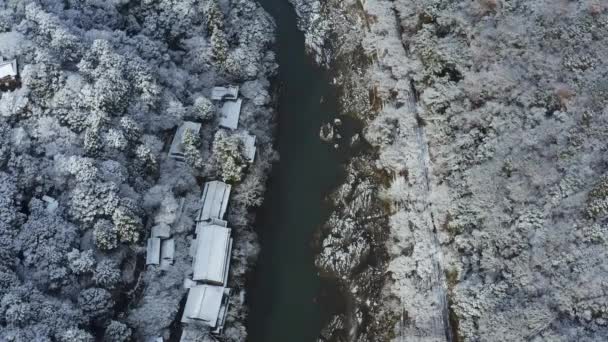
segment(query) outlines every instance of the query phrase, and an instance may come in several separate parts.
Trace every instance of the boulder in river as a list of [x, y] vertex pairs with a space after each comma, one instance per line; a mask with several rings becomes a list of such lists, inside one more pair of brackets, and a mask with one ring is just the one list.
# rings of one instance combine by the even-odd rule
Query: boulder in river
[[320, 130], [319, 135], [322, 141], [329, 142], [334, 139], [334, 128], [332, 124], [330, 123], [324, 124], [326, 125], [321, 126]]

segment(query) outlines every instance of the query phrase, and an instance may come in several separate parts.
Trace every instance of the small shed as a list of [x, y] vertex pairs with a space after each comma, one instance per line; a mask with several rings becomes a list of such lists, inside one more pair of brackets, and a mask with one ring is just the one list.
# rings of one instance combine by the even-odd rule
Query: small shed
[[235, 101], [225, 101], [222, 106], [220, 113], [219, 125], [224, 128], [234, 130], [238, 128], [239, 119], [241, 110], [242, 103], [242, 99], [238, 99]]
[[0, 62], [0, 90], [4, 91], [9, 90], [13, 90], [19, 86], [20, 82], [17, 61], [16, 59], [12, 59], [14, 60]]
[[238, 96], [239, 86], [230, 86], [222, 87], [224, 86], [213, 87], [212, 92], [211, 99], [214, 100], [236, 100]]
[[164, 239], [166, 240], [161, 240], [160, 253], [160, 257], [161, 267], [164, 263], [165, 266], [171, 265], [174, 263], [175, 247], [175, 240], [173, 239]]
[[161, 241], [159, 238], [149, 238], [147, 241], [146, 265], [159, 265], [160, 261], [160, 257]]
[[212, 219], [223, 219], [227, 208], [231, 189], [231, 185], [225, 183], [220, 181], [212, 181], [204, 184], [203, 192], [201, 198], [201, 208], [198, 217], [198, 221], [208, 221]]
[[170, 226], [164, 223], [159, 223], [151, 228], [151, 237], [161, 238], [162, 239], [166, 239], [170, 237]]
[[229, 302], [230, 289], [218, 286], [202, 285], [198, 285], [190, 288], [188, 294], [182, 317], [181, 322], [186, 324], [198, 322], [203, 323], [213, 330], [213, 332], [220, 333], [224, 324]]
[[201, 123], [185, 121], [182, 125], [178, 127], [172, 142], [169, 152], [169, 157], [181, 162], [185, 161], [185, 157], [183, 149], [184, 138], [186, 130], [189, 129], [195, 134], [199, 134], [201, 127]]
[[244, 149], [244, 155], [245, 157], [250, 163], [254, 161], [256, 152], [256, 136], [249, 133], [250, 132], [244, 131], [239, 134], [240, 140], [242, 141]]
[[231, 229], [215, 225], [206, 225], [203, 223], [198, 223], [204, 227], [197, 229], [196, 248], [193, 263], [193, 280], [205, 283], [220, 285], [226, 284], [229, 271], [230, 258], [232, 246]]

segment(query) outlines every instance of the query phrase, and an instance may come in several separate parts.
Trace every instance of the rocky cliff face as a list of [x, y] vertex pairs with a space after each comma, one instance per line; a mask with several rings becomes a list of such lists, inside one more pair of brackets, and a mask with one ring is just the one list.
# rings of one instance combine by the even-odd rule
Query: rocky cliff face
[[605, 64], [608, 11], [601, 2], [491, 0], [459, 1], [331, 1], [321, 4], [294, 0], [319, 61], [329, 62], [342, 89], [343, 113], [355, 115], [365, 122], [364, 139], [372, 145], [372, 151], [352, 161], [347, 182], [334, 195], [338, 207], [327, 223], [317, 266], [342, 280], [344, 292], [352, 301], [349, 311], [333, 320], [320, 340], [387, 341], [599, 341], [607, 334], [606, 256], [606, 121]]

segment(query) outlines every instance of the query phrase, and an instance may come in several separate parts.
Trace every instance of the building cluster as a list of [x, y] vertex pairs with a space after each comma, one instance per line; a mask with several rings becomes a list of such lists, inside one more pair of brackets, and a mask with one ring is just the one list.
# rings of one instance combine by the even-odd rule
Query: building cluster
[[[251, 162], [254, 160], [256, 151], [256, 137], [247, 131], [243, 130], [238, 131], [238, 125], [241, 111], [242, 99], [238, 97], [239, 86], [228, 86], [226, 87], [214, 87], [211, 95], [211, 99], [220, 103], [219, 122], [219, 128], [232, 132], [238, 136], [242, 143], [245, 157]], [[201, 123], [186, 121], [178, 127], [169, 151], [169, 157], [181, 162], [185, 162], [184, 147], [183, 149], [185, 134], [186, 130], [190, 130], [195, 134], [199, 134], [201, 127]]]
[[[224, 218], [228, 205], [232, 185], [219, 181], [210, 181], [204, 184], [200, 202], [200, 209], [195, 220], [195, 235], [190, 246], [189, 254], [192, 259], [192, 269], [184, 281], [184, 286], [188, 292], [181, 320], [183, 327], [181, 341], [189, 341], [203, 330], [217, 335], [222, 333], [230, 301], [231, 289], [227, 287], [233, 241], [232, 232]], [[240, 116], [242, 101], [238, 96], [239, 86], [228, 86], [226, 87], [215, 87], [212, 91], [211, 99], [220, 102], [219, 129], [224, 129], [239, 137], [243, 144], [242, 153], [248, 161], [254, 162], [256, 150], [256, 137], [245, 130], [237, 130]], [[172, 265], [175, 251], [175, 243], [171, 235], [171, 227], [165, 223], [153, 226], [148, 240], [146, 261], [147, 265], [159, 265], [163, 270]], [[195, 122], [184, 122], [177, 130], [169, 150], [169, 157], [180, 162], [185, 162], [184, 145], [184, 134], [188, 130], [195, 134], [199, 134], [202, 124]]]
[[201, 199], [201, 206], [196, 221], [196, 236], [192, 242], [190, 252], [192, 259], [192, 272], [183, 285], [189, 290], [181, 322], [185, 324], [183, 336], [187, 339], [188, 330], [196, 329], [197, 325], [204, 325], [212, 332], [218, 334], [222, 331], [226, 316], [231, 290], [227, 286], [233, 240], [231, 236], [231, 230], [223, 219], [227, 208], [231, 186], [218, 180], [205, 183]]
[[168, 224], [160, 223], [151, 228], [151, 234], [147, 241], [147, 246], [146, 265], [159, 265], [162, 269], [166, 269], [172, 265], [174, 261], [175, 247], [175, 240], [171, 236], [171, 228]]

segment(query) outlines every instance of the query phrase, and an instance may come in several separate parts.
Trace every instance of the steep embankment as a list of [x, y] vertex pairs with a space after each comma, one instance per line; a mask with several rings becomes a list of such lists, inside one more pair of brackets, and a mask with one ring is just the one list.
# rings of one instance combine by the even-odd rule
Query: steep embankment
[[[331, 219], [319, 265], [340, 277], [353, 305], [344, 317], [350, 340], [401, 340], [440, 341], [601, 340], [606, 333], [606, 272], [601, 265], [606, 261], [606, 162], [604, 147], [607, 139], [604, 84], [607, 20], [606, 6], [596, 2], [539, 2], [483, 0], [468, 2], [371, 1], [335, 2], [296, 1], [313, 52], [321, 54], [320, 61], [332, 61], [332, 68], [338, 71], [344, 111], [362, 117], [366, 123], [364, 138], [375, 148], [374, 161], [351, 167], [357, 175], [350, 184], [358, 184], [360, 170], [373, 169], [373, 174], [389, 176], [371, 178], [372, 198], [385, 204], [388, 231], [381, 242], [371, 237], [384, 220], [363, 226], [366, 215], [355, 214], [348, 229]], [[356, 256], [367, 250], [387, 258], [371, 264]], [[349, 260], [348, 273], [329, 266], [336, 260]], [[335, 194], [347, 209], [357, 204], [358, 199]], [[354, 249], [351, 236], [363, 237]], [[324, 332], [326, 340], [336, 339], [338, 335]]]

